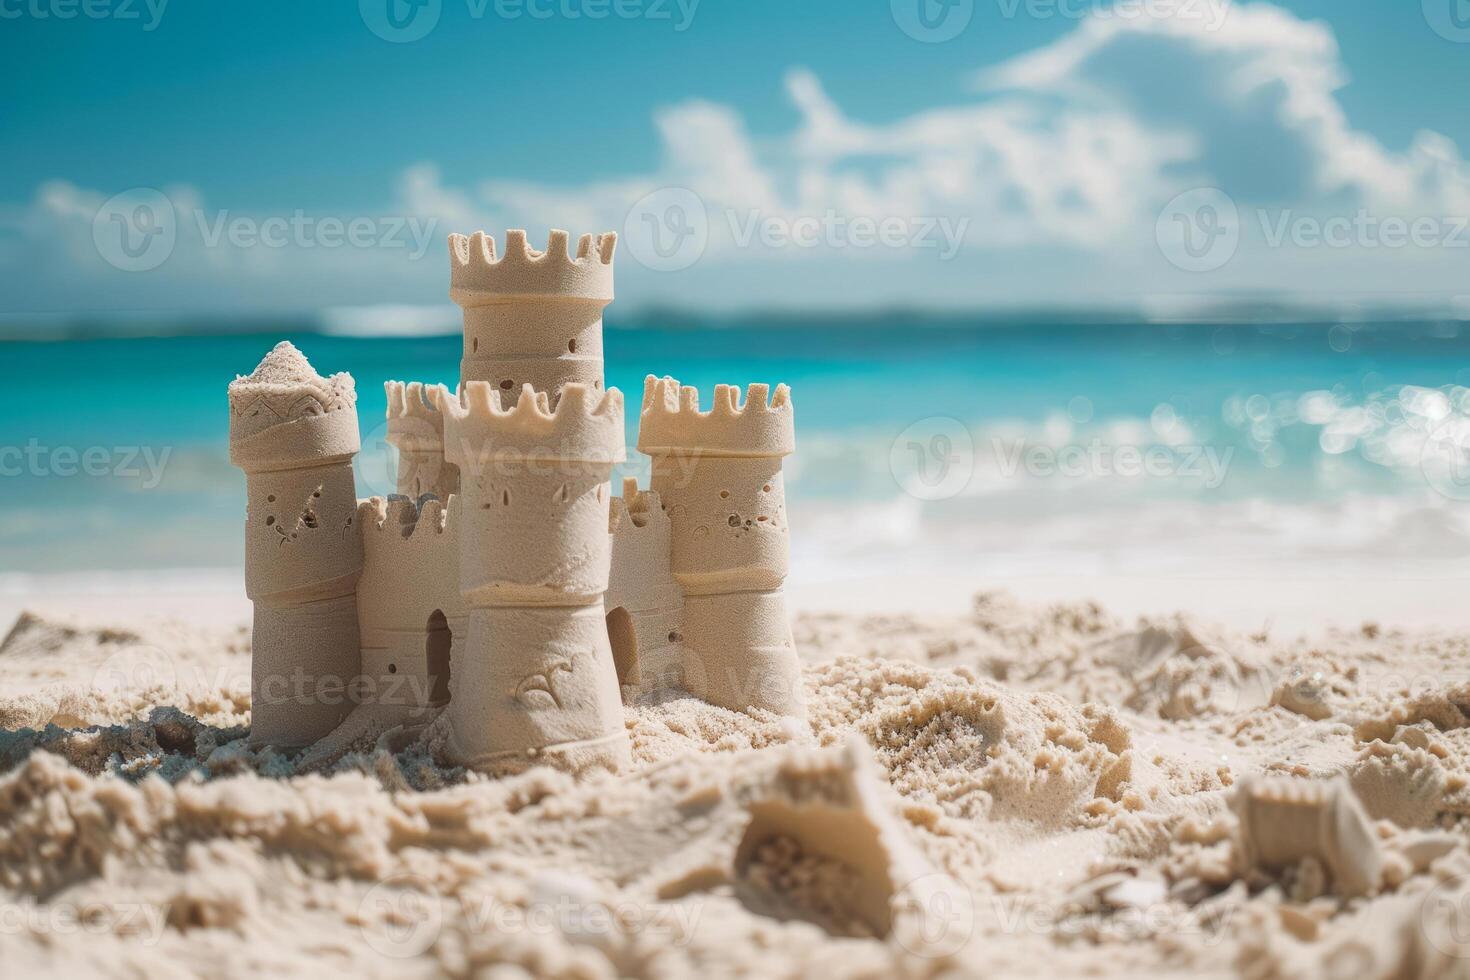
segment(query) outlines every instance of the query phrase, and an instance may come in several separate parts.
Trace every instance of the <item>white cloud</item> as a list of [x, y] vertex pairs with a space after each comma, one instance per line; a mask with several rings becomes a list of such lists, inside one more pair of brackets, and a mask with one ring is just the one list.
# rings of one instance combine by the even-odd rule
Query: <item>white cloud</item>
[[[1348, 76], [1331, 29], [1265, 3], [1220, 8], [1221, 17], [1092, 17], [1055, 42], [972, 74], [973, 102], [917, 110], [888, 124], [861, 122], [829, 96], [816, 74], [797, 67], [784, 80], [800, 121], [788, 132], [755, 140], [737, 109], [705, 101], [675, 103], [654, 114], [661, 158], [653, 170], [560, 187], [531, 177], [452, 184], [428, 161], [403, 172], [392, 203], [369, 214], [413, 218], [435, 234], [425, 262], [391, 249], [201, 247], [202, 231], [182, 221], [176, 254], [156, 274], [129, 277], [99, 261], [90, 222], [105, 195], [57, 181], [40, 188], [32, 205], [0, 220], [37, 249], [0, 248], [0, 261], [32, 263], [25, 287], [41, 306], [71, 301], [79, 280], [95, 280], [94, 305], [133, 303], [162, 306], [214, 301], [294, 307], [436, 302], [444, 295], [443, 238], [450, 231], [511, 227], [625, 230], [630, 206], [661, 188], [687, 188], [704, 201], [709, 240], [698, 262], [674, 275], [644, 269], [622, 252], [619, 295], [626, 302], [660, 301], [702, 306], [947, 305], [1142, 303], [1165, 309], [1181, 294], [1292, 293], [1312, 297], [1339, 296], [1345, 282], [1362, 294], [1453, 294], [1463, 277], [1463, 250], [1295, 250], [1263, 246], [1261, 211], [1335, 215], [1370, 208], [1378, 218], [1470, 215], [1470, 172], [1452, 140], [1426, 131], [1401, 153], [1351, 125], [1336, 95]], [[1230, 264], [1204, 277], [1169, 266], [1154, 241], [1161, 206], [1183, 190], [1219, 186], [1234, 199], [1242, 215], [1242, 245]], [[762, 245], [758, 224], [851, 223], [855, 218], [920, 223], [941, 218], [960, 247], [953, 261], [940, 261], [940, 248], [860, 247], [829, 234], [808, 247]], [[167, 190], [178, 212], [214, 214], [189, 187]]]

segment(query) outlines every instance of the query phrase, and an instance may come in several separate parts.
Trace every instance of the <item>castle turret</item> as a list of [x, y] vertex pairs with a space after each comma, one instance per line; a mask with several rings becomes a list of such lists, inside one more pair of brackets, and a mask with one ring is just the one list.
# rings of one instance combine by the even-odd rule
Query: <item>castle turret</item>
[[628, 699], [663, 689], [685, 687], [681, 658], [684, 596], [681, 588], [670, 572], [672, 527], [657, 492], [639, 490], [636, 478], [625, 478], [622, 497], [613, 499], [609, 529], [612, 539], [612, 571], [605, 603], [608, 609], [608, 628], [620, 682]]
[[397, 493], [414, 501], [429, 493], [444, 502], [459, 491], [459, 470], [444, 458], [443, 414], [436, 408], [440, 397], [446, 390], [441, 386], [426, 386], [417, 382], [407, 383], [392, 381], [385, 383], [387, 402], [387, 442], [398, 450]]
[[542, 761], [576, 772], [590, 767], [623, 768], [631, 759], [617, 679], [606, 627], [603, 601], [609, 578], [609, 479], [613, 465], [625, 459], [623, 400], [620, 391], [596, 391], [584, 384], [566, 384], [558, 400], [523, 384], [514, 403], [485, 381], [465, 383], [458, 398], [441, 396], [447, 458], [461, 469], [459, 582], [468, 615], [467, 637], [456, 649], [447, 719], [449, 756], [484, 773], [515, 772]]
[[458, 496], [445, 502], [427, 496], [417, 502], [401, 496], [387, 499], [377, 497], [360, 502], [357, 522], [362, 528], [365, 568], [358, 586], [358, 611], [362, 641], [362, 700], [380, 706], [376, 716], [410, 722], [426, 720], [432, 711], [448, 703], [453, 656], [465, 633], [463, 602], [458, 585]]
[[650, 376], [646, 380], [637, 447], [652, 458], [652, 490], [658, 493], [672, 525], [672, 572], [685, 594], [682, 638], [685, 687], [707, 702], [733, 709], [759, 708], [795, 717], [805, 717], [801, 677], [782, 590], [790, 563], [781, 460], [795, 449], [793, 410], [787, 386], [780, 384], [767, 404], [768, 386], [750, 385], [743, 407], [736, 386], [717, 385], [712, 411], [700, 412], [697, 389]]
[[613, 298], [613, 259], [617, 234], [582, 235], [575, 256], [568, 255], [569, 236], [566, 231], [552, 230], [545, 253], [529, 248], [524, 230], [506, 232], [504, 256], [497, 256], [495, 240], [483, 233], [450, 236], [451, 298], [464, 309], [464, 352], [461, 368], [461, 383], [482, 381], [514, 397], [524, 383], [555, 398], [566, 384], [579, 383], [598, 391], [603, 385], [602, 311]]
[[281, 342], [248, 377], [239, 377], [229, 386], [231, 461], [247, 473], [246, 590], [254, 605], [251, 743], [292, 748], [309, 745], [335, 728], [351, 709], [350, 690], [361, 666], [355, 590], [364, 565], [352, 461], [360, 446], [354, 382], [347, 373], [321, 378], [295, 346]]

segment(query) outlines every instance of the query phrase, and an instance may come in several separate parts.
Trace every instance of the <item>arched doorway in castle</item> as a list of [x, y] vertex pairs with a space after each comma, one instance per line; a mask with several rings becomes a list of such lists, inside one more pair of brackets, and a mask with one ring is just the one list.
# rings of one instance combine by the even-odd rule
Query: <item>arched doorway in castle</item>
[[451, 654], [453, 643], [453, 635], [443, 610], [434, 610], [428, 621], [426, 631], [426, 662], [429, 686], [429, 703], [436, 706], [446, 704], [450, 699]]
[[637, 636], [632, 619], [626, 608], [619, 606], [609, 611], [606, 618], [608, 634], [618, 679], [620, 686], [637, 685], [639, 681]]

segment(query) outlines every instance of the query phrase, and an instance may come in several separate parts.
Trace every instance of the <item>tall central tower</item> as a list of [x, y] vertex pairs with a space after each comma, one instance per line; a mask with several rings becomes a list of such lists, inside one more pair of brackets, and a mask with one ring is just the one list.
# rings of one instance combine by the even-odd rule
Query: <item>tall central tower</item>
[[550, 396], [553, 405], [567, 383], [579, 383], [594, 391], [603, 387], [602, 315], [614, 296], [612, 263], [617, 234], [582, 235], [573, 260], [568, 257], [568, 232], [552, 229], [545, 253], [530, 248], [521, 229], [506, 232], [504, 257], [497, 257], [494, 239], [482, 233], [450, 236], [452, 300], [464, 309], [464, 340], [461, 383], [485, 382], [514, 400], [525, 383]]
[[529, 250], [523, 231], [509, 231], [503, 257], [484, 233], [451, 237], [451, 296], [465, 311], [465, 354], [459, 398], [440, 391], [445, 460], [460, 470], [459, 583], [469, 618], [464, 653], [453, 669], [447, 745], [451, 758], [485, 773], [508, 773], [544, 761], [568, 770], [627, 767], [631, 757], [603, 603], [610, 573], [610, 477], [613, 466], [626, 458], [622, 393], [603, 389], [601, 313], [612, 297], [612, 263], [616, 235], [583, 236], [573, 257], [566, 232], [552, 230], [546, 252]]

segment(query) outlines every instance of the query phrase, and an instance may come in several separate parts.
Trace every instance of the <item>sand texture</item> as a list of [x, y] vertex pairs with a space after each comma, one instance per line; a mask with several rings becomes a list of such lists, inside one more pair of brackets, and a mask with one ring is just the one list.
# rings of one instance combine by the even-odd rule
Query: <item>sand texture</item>
[[665, 692], [625, 712], [632, 769], [578, 780], [546, 768], [495, 781], [443, 763], [442, 725], [367, 730], [358, 743], [305, 757], [249, 747], [249, 631], [172, 625], [127, 628], [23, 614], [0, 649], [0, 975], [491, 977], [862, 977], [1017, 976], [1470, 977], [1470, 643], [1460, 634], [1407, 634], [1366, 625], [1307, 638], [1227, 632], [1182, 616], [1123, 623], [1095, 605], [1022, 606], [1003, 593], [981, 593], [968, 614], [945, 617], [798, 615], [807, 720], [731, 711]]

